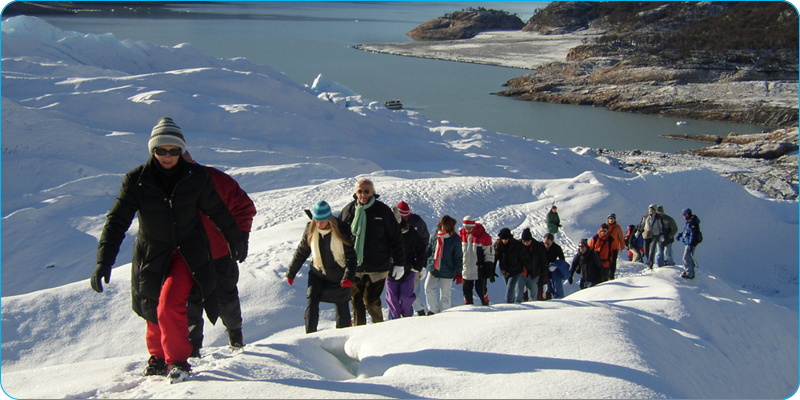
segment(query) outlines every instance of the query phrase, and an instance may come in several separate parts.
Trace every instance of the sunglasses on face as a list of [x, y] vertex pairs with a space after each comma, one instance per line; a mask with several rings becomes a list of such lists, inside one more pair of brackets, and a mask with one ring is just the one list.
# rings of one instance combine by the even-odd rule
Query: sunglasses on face
[[154, 148], [154, 153], [159, 156], [165, 156], [168, 154], [171, 156], [176, 157], [180, 156], [182, 154], [182, 150], [180, 148], [176, 149], [167, 150], [162, 148]]
[[361, 189], [357, 190], [357, 193], [360, 194], [367, 194], [367, 195], [371, 193], [371, 191], [369, 189], [365, 190], [359, 190]]

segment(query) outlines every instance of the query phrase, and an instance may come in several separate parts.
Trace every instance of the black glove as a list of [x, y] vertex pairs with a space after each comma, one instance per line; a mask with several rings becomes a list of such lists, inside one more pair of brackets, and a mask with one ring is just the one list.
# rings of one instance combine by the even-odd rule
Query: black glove
[[571, 286], [573, 283], [573, 276], [570, 276], [568, 279], [568, 282]]
[[106, 266], [99, 263], [94, 270], [92, 275], [90, 279], [90, 284], [93, 290], [99, 293], [103, 292], [103, 286], [100, 278], [104, 278], [106, 284], [108, 284], [110, 279], [111, 271], [111, 266]]
[[247, 256], [248, 249], [248, 245], [249, 233], [242, 232], [242, 237], [237, 243], [230, 247], [231, 258], [239, 263], [244, 262]]

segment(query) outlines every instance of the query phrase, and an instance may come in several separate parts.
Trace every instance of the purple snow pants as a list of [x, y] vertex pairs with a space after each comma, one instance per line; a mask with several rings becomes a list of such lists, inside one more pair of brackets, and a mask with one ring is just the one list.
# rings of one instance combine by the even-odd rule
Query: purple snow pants
[[413, 304], [416, 298], [414, 290], [414, 286], [416, 271], [411, 270], [410, 273], [403, 277], [401, 281], [396, 281], [390, 277], [386, 279], [386, 298], [387, 306], [389, 311], [390, 319], [398, 319], [402, 317], [411, 317], [413, 314]]

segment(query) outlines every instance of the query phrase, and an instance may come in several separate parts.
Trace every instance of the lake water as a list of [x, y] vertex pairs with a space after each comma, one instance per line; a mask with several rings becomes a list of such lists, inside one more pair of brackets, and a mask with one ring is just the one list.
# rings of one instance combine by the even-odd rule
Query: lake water
[[117, 39], [128, 39], [169, 46], [189, 42], [202, 51], [219, 58], [245, 57], [252, 62], [271, 66], [301, 84], [311, 84], [318, 74], [351, 88], [369, 100], [401, 99], [406, 108], [418, 111], [431, 120], [447, 120], [462, 126], [486, 128], [493, 131], [551, 141], [567, 147], [582, 146], [623, 150], [636, 149], [670, 152], [701, 147], [703, 144], [659, 138], [659, 134], [710, 134], [725, 135], [731, 132], [743, 134], [761, 132], [765, 126], [690, 120], [688, 125], [676, 126], [677, 119], [608, 111], [601, 108], [520, 101], [489, 94], [502, 90], [502, 84], [512, 78], [526, 74], [526, 70], [371, 53], [351, 48], [356, 44], [401, 42], [410, 41], [404, 34], [427, 20], [469, 7], [487, 7], [517, 13], [523, 21], [528, 21], [535, 9], [545, 7], [549, 2], [412, 2], [248, 2], [188, 3], [163, 9], [124, 8], [118, 5], [98, 5], [99, 11], [67, 16], [43, 16], [44, 20], [61, 29], [93, 34], [113, 33]]

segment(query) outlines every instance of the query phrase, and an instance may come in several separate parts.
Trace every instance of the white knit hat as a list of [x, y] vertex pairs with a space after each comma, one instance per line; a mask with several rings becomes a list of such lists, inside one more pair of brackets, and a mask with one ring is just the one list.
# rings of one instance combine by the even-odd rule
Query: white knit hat
[[171, 145], [176, 146], [181, 148], [183, 154], [186, 152], [186, 145], [181, 128], [175, 124], [171, 118], [167, 117], [162, 117], [157, 124], [152, 130], [150, 139], [148, 143], [149, 151], [152, 154], [155, 148], [160, 146]]

